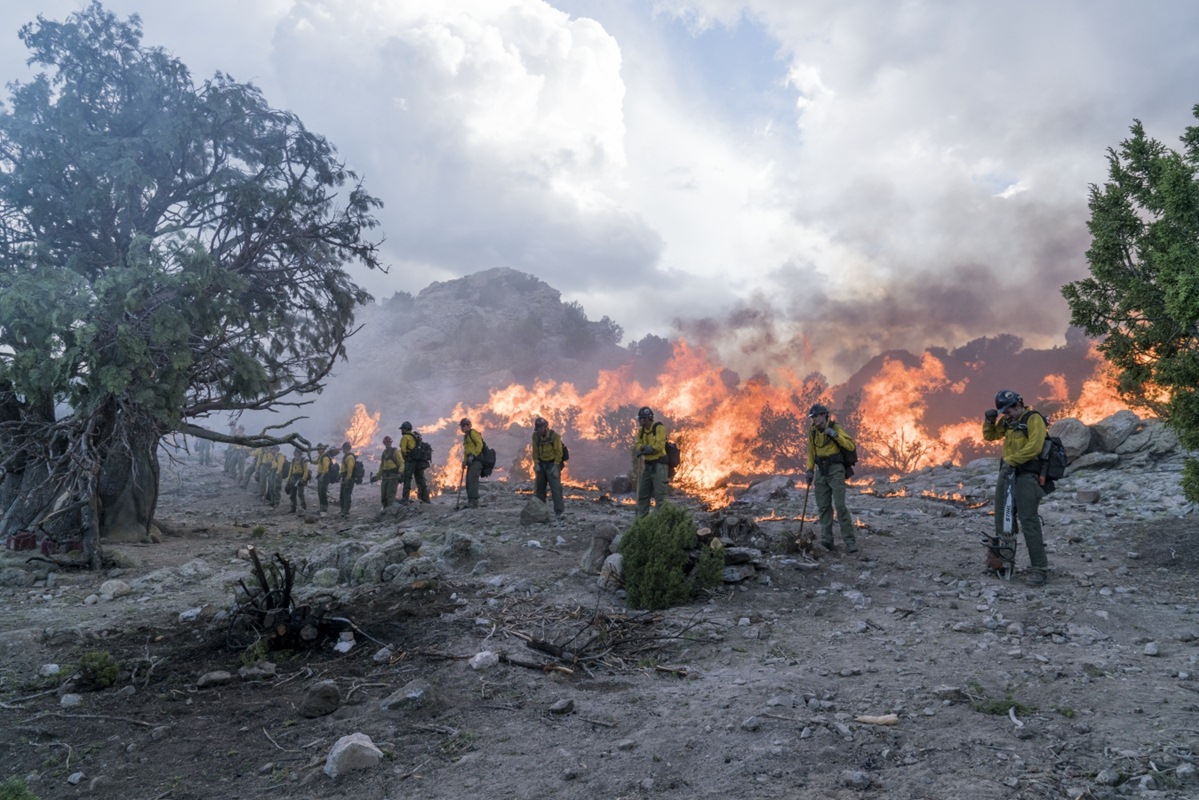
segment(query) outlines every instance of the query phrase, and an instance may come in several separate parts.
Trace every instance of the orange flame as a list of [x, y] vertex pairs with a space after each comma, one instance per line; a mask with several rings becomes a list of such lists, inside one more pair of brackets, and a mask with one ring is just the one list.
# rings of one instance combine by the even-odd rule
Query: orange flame
[[[543, 416], [571, 448], [572, 487], [633, 472], [637, 462], [632, 453], [638, 407], [648, 404], [683, 451], [683, 463], [673, 484], [716, 508], [731, 502], [733, 486], [744, 485], [756, 476], [800, 473], [806, 468], [807, 404], [817, 401], [829, 403], [833, 392], [820, 375], [802, 379], [781, 368], [775, 374], [742, 381], [699, 348], [678, 339], [667, 362], [648, 385], [635, 377], [633, 363], [599, 373], [586, 391], [567, 381], [539, 380], [531, 386], [516, 384], [493, 390], [486, 402], [475, 406], [458, 405], [425, 432], [456, 430], [459, 419], [467, 416], [500, 455], [496, 477], [509, 473], [526, 481], [529, 476], [528, 443], [534, 417]], [[858, 472], [894, 475], [936, 463], [958, 463], [992, 453], [997, 445], [981, 441], [981, 412], [978, 384], [989, 365], [960, 359], [951, 365], [933, 351], [916, 358], [885, 357], [861, 385], [857, 408], [834, 409], [835, 418], [848, 423], [861, 453]], [[1079, 371], [1046, 375], [1039, 384], [1029, 379], [1030, 404], [1057, 417], [1075, 416], [1090, 424], [1122, 408], [1104, 360], [1092, 344], [1087, 359], [1094, 362], [1089, 377], [1079, 387]], [[434, 480], [444, 489], [454, 491], [461, 481], [462, 445], [459, 436], [446, 455], [446, 466]], [[380, 414], [371, 417], [360, 404], [347, 436], [357, 448], [372, 441]], [[994, 387], [981, 394], [990, 399]]]
[[350, 443], [353, 450], [361, 455], [363, 450], [373, 444], [381, 415], [381, 410], [373, 415], [369, 414], [365, 406], [359, 402], [355, 407], [349, 426], [345, 432], [345, 439]]

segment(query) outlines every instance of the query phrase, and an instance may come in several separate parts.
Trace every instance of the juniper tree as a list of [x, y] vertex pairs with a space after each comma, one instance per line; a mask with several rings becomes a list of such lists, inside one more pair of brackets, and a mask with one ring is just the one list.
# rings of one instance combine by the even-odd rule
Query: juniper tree
[[[159, 48], [144, 47], [139, 17], [120, 20], [95, 2], [61, 23], [38, 17], [18, 34], [42, 72], [28, 82], [11, 84], [7, 107], [0, 107], [0, 506], [0, 535], [31, 528], [59, 537], [82, 530], [88, 562], [98, 564], [101, 535], [150, 529], [158, 494], [157, 447], [162, 437], [178, 431], [223, 442], [232, 438], [204, 427], [211, 416], [302, 403], [305, 395], [319, 390], [353, 329], [354, 308], [370, 298], [346, 273], [349, 263], [378, 268], [377, 245], [367, 238], [378, 204], [324, 138], [307, 130], [295, 114], [271, 108], [257, 88], [220, 73], [196, 84], [185, 65]], [[248, 444], [297, 438], [252, 437]]]
[[[1090, 187], [1088, 225], [1092, 239], [1087, 255], [1091, 277], [1064, 285], [1062, 292], [1071, 308], [1072, 322], [1092, 336], [1103, 337], [1098, 348], [1117, 371], [1119, 392], [1131, 405], [1147, 408], [1161, 416], [1178, 435], [1185, 448], [1199, 449], [1199, 126], [1188, 126], [1181, 138], [1183, 148], [1178, 152], [1147, 136], [1140, 121], [1134, 121], [1130, 137], [1108, 153], [1109, 173], [1106, 184]], [[1184, 490], [1188, 499], [1199, 502], [1199, 462], [1189, 458], [1184, 469]], [[1192, 112], [1199, 119], [1198, 104]]]

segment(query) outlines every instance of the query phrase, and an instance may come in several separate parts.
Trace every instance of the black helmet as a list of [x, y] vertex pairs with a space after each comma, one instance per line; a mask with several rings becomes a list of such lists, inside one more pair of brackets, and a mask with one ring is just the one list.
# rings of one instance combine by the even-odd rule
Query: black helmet
[[639, 420], [647, 419], [649, 420], [653, 420], [654, 416], [652, 409], [647, 406], [640, 408], [637, 414]]
[[540, 430], [544, 430], [548, 428], [548, 424], [547, 420], [542, 417], [538, 416], [534, 421], [534, 425], [535, 429]]
[[412, 431], [412, 424], [408, 421], [403, 421], [400, 427], [401, 431], [406, 433]]
[[459, 427], [468, 427], [472, 424], [468, 418], [462, 418], [459, 423]]
[[1002, 411], [1017, 403], [1022, 402], [1022, 398], [1016, 393], [1010, 390], [1005, 389], [998, 392], [995, 397], [995, 408]]
[[817, 403], [811, 406], [808, 416], [810, 418], [820, 415], [829, 415], [829, 408], [823, 404]]

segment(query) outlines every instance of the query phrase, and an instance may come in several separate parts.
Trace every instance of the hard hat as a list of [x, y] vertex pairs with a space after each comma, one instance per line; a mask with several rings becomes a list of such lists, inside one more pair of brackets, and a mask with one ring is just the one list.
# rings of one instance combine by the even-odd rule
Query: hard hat
[[647, 419], [651, 420], [655, 417], [652, 409], [646, 406], [640, 408], [637, 415], [638, 419]]
[[548, 424], [547, 420], [540, 416], [535, 419], [534, 423], [535, 429], [542, 430], [548, 428]]
[[829, 415], [829, 408], [823, 404], [817, 403], [811, 406], [808, 416], [811, 418], [820, 415]]
[[472, 424], [468, 418], [462, 418], [459, 423], [459, 427], [468, 427]]
[[351, 448], [351, 443], [347, 441], [342, 443], [343, 444], [341, 448], [343, 450], [349, 451]]
[[386, 435], [383, 439], [383, 443], [386, 445], [391, 445], [393, 441], [391, 437]]
[[995, 408], [1002, 411], [1017, 403], [1022, 402], [1022, 398], [1016, 393], [1010, 390], [1005, 389], [998, 392], [995, 397]]
[[404, 432], [408, 432], [412, 430], [412, 425], [410, 421], [405, 421], [400, 425], [400, 430]]

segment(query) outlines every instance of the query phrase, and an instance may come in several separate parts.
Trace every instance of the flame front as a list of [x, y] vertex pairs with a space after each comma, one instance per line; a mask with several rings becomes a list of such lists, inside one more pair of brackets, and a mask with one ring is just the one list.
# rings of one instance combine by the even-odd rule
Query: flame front
[[[461, 404], [433, 426], [435, 430], [452, 429], [463, 416], [492, 434], [508, 434], [525, 452], [507, 452], [503, 465], [517, 474], [529, 472], [527, 445], [534, 417], [544, 416], [572, 450], [571, 468], [577, 485], [629, 472], [635, 466], [632, 450], [638, 407], [648, 405], [680, 446], [684, 462], [674, 483], [716, 506], [728, 502], [727, 485], [765, 475], [798, 474], [806, 467], [807, 409], [812, 402], [830, 402], [830, 388], [819, 374], [802, 379], [786, 371], [742, 381], [712, 360], [704, 350], [679, 340], [652, 385], [634, 379], [632, 364], [598, 373], [592, 389], [583, 392], [572, 383], [541, 379], [530, 386], [515, 384], [492, 391], [486, 403], [469, 407]], [[981, 441], [982, 408], [967, 408], [965, 398], [973, 383], [973, 397], [979, 396], [978, 382], [988, 367], [981, 363], [956, 364], [953, 377], [942, 358], [930, 351], [915, 359], [882, 358], [878, 369], [858, 388], [856, 400], [846, 400], [833, 415], [847, 426], [862, 450], [858, 467], [893, 475], [934, 463], [961, 462], [990, 453], [995, 447]], [[1067, 376], [1051, 373], [1039, 381], [1029, 380], [1030, 405], [1049, 410], [1053, 417], [1075, 416], [1090, 424], [1122, 408], [1101, 357], [1092, 345], [1093, 370], [1073, 399]], [[450, 452], [449, 465], [460, 463], [461, 443]], [[457, 470], [449, 469], [445, 478], [457, 478]], [[988, 399], [998, 387], [987, 387]]]
[[363, 451], [374, 444], [379, 422], [381, 415], [381, 411], [371, 415], [363, 404], [359, 403], [356, 406], [348, 427], [345, 432], [345, 439], [350, 443], [353, 450], [361, 456]]

